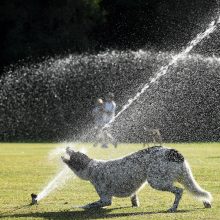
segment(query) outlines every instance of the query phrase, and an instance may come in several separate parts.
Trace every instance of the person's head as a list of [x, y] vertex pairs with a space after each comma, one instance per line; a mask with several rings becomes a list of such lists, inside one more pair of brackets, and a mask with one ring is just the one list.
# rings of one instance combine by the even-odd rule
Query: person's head
[[98, 106], [102, 106], [104, 102], [103, 101], [101, 98], [98, 98], [96, 101], [96, 105]]

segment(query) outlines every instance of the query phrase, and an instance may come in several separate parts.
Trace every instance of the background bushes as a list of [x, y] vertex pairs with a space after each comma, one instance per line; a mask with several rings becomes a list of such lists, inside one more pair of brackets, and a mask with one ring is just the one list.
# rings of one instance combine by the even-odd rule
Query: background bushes
[[[1, 141], [53, 141], [72, 140], [91, 141], [93, 137], [92, 129], [93, 125], [91, 112], [96, 98], [105, 96], [109, 91], [114, 92], [117, 105], [117, 112], [147, 84], [149, 80], [162, 66], [167, 64], [173, 54], [152, 52], [148, 51], [126, 52], [111, 51], [94, 55], [70, 55], [63, 58], [51, 58], [38, 64], [18, 68], [14, 71], [8, 72], [1, 82], [0, 91], [0, 120]], [[192, 55], [180, 60], [176, 66], [170, 67], [167, 74], [160, 79], [158, 83], [150, 85], [149, 89], [122, 114], [112, 125], [114, 135], [118, 137], [119, 141], [141, 142], [148, 138], [144, 129], [159, 128], [165, 141], [219, 141], [219, 122], [220, 94], [218, 88], [220, 63], [218, 58], [206, 58], [199, 55]]]
[[[37, 58], [59, 54], [67, 54], [71, 52], [99, 51], [107, 48], [124, 49], [153, 48], [159, 50], [178, 50], [194, 37], [198, 33], [204, 29], [211, 20], [217, 16], [218, 6], [216, 0], [190, 0], [186, 1], [178, 0], [110, 0], [19, 0], [0, 0], [0, 25], [1, 29], [0, 42], [0, 67], [2, 68], [9, 64], [16, 63], [20, 60], [25, 59], [36, 61]], [[214, 40], [214, 46], [212, 42], [208, 42], [207, 46], [203, 52], [213, 53], [214, 52], [219, 54], [218, 48], [218, 43]]]

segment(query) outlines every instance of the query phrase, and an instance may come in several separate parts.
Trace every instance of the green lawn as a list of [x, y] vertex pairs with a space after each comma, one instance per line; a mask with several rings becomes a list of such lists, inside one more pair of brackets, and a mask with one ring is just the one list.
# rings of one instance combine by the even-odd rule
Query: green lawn
[[[39, 193], [57, 173], [62, 165], [58, 156], [50, 160], [49, 153], [58, 147], [64, 147], [64, 144], [8, 144], [2, 143], [0, 146], [0, 219], [48, 219], [52, 220], [69, 219], [142, 219], [151, 219], [160, 220], [169, 219], [206, 220], [211, 219], [215, 220], [220, 219], [220, 182], [219, 178], [220, 170], [220, 143], [166, 144], [167, 146], [177, 148], [187, 159], [191, 166], [195, 178], [201, 187], [212, 193], [214, 200], [212, 209], [204, 209], [202, 203], [196, 200], [185, 192], [179, 206], [178, 212], [174, 213], [166, 213], [165, 211], [172, 205], [174, 198], [172, 194], [165, 192], [157, 191], [146, 185], [139, 193], [139, 197], [141, 205], [137, 208], [132, 208], [130, 202], [130, 198], [114, 198], [112, 206], [100, 210], [86, 211], [77, 207], [99, 199], [96, 192], [90, 183], [81, 180], [77, 178], [71, 178], [65, 184], [54, 191], [36, 205], [32, 206], [29, 205], [31, 201], [30, 193]], [[94, 148], [89, 144], [78, 144], [70, 144], [70, 146], [74, 146], [79, 149], [83, 147], [87, 150], [87, 154], [93, 158], [102, 159], [108, 159], [120, 157], [143, 148], [142, 144], [120, 144], [117, 149], [111, 147], [107, 149]]]

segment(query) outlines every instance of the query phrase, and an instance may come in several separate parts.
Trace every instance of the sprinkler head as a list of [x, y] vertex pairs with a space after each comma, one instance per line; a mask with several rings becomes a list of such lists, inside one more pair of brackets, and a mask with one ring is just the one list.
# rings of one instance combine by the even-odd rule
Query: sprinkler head
[[37, 204], [37, 195], [33, 193], [31, 195], [32, 200], [31, 205], [33, 205]]

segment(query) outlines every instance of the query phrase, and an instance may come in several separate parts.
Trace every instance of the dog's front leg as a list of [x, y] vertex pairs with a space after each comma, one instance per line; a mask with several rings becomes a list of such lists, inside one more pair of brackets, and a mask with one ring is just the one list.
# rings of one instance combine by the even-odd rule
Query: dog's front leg
[[99, 208], [107, 206], [110, 206], [112, 202], [112, 198], [107, 196], [102, 196], [101, 195], [100, 200], [96, 201], [97, 202], [90, 203], [82, 207], [82, 208], [86, 209], [95, 208]]

